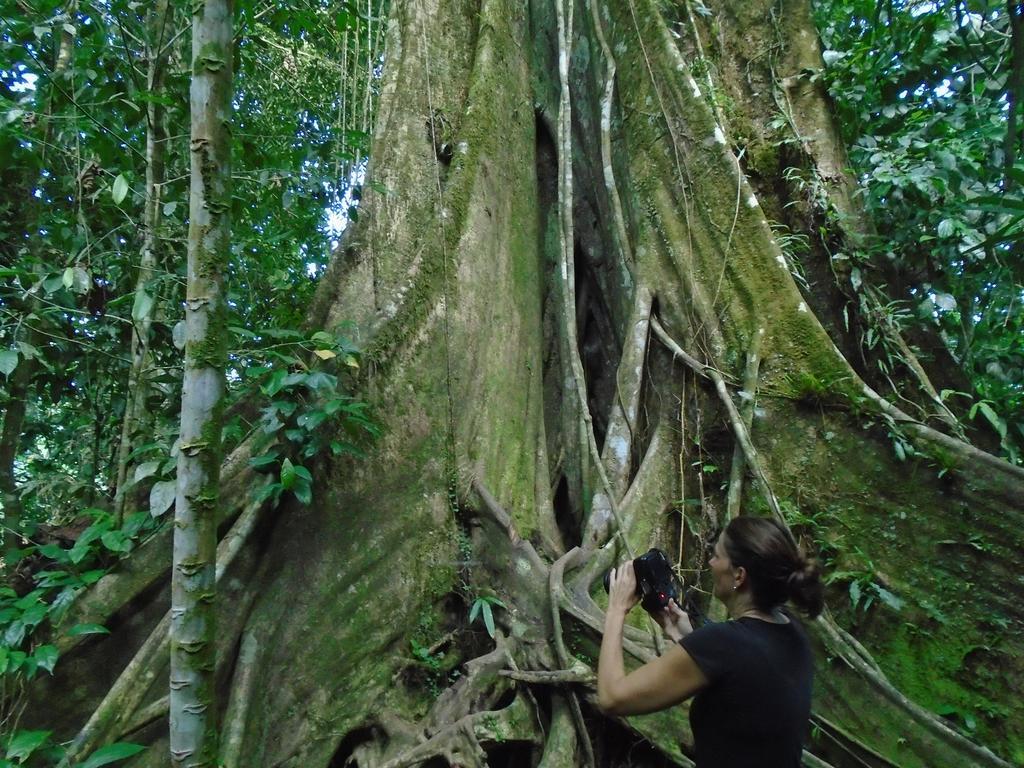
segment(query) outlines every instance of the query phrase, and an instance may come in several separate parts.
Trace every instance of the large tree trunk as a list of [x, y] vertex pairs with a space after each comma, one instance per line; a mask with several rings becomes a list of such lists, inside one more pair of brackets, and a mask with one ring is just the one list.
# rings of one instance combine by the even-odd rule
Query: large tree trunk
[[[802, 0], [730, 2], [699, 23], [683, 6], [667, 21], [650, 0], [626, 0], [603, 7], [490, 0], [404, 0], [392, 8], [381, 97], [362, 212], [327, 273], [309, 315], [316, 328], [353, 321], [368, 360], [361, 386], [384, 430], [368, 459], [320, 466], [314, 506], [283, 508], [258, 524], [249, 509], [235, 522], [235, 543], [250, 535], [221, 580], [217, 682], [230, 762], [250, 766], [574, 765], [689, 765], [686, 708], [622, 720], [601, 718], [593, 704], [592, 674], [601, 623], [599, 574], [615, 559], [657, 544], [677, 556], [684, 576], [700, 577], [705, 539], [727, 513], [728, 491], [708, 466], [742, 461], [747, 481], [730, 508], [783, 516], [833, 554], [833, 566], [899, 597], [905, 606], [853, 612], [841, 585], [832, 594], [834, 612], [812, 625], [819, 655], [809, 765], [995, 766], [1024, 759], [1024, 743], [1011, 725], [1024, 717], [1022, 609], [1012, 590], [1021, 526], [1024, 473], [904, 413], [869, 386], [841, 320], [843, 297], [822, 245], [806, 258], [812, 291], [802, 296], [768, 220], [811, 231], [827, 223], [826, 212], [781, 178], [787, 165], [812, 175], [833, 206], [857, 213], [825, 97], [803, 69], [821, 65], [808, 7]], [[69, 651], [54, 683], [69, 692], [43, 718], [69, 738], [83, 723], [168, 605], [160, 585], [160, 539], [128, 578], [113, 574], [75, 609], [78, 616], [111, 617], [112, 636]], [[104, 735], [154, 744], [136, 765], [162, 765], [167, 751], [159, 638], [129, 673], [149, 690]], [[494, 641], [466, 615], [475, 598], [500, 597]], [[641, 623], [626, 630], [626, 652], [639, 662], [656, 652], [649, 627]], [[977, 717], [975, 740], [932, 712], [945, 707]], [[252, 480], [241, 449], [224, 473], [240, 494]], [[737, 393], [742, 385], [758, 402], [744, 419]], [[896, 438], [918, 450], [902, 463], [892, 449]], [[783, 109], [788, 127], [780, 137], [767, 126]]]

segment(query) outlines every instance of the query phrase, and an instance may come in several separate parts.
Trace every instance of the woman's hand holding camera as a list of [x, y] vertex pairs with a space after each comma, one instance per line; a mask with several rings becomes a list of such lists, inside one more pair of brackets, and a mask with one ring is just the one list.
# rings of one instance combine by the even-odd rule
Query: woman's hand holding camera
[[670, 599], [666, 608], [653, 616], [667, 637], [673, 642], [677, 642], [692, 632], [693, 628], [688, 614], [679, 607], [674, 600]]
[[609, 592], [608, 613], [617, 612], [625, 615], [640, 602], [637, 587], [637, 581], [632, 560], [628, 560], [616, 568], [612, 568], [609, 575]]

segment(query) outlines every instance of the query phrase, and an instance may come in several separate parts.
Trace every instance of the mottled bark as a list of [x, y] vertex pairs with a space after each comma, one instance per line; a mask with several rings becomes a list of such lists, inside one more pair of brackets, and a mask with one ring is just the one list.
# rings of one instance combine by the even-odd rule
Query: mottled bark
[[185, 360], [177, 474], [170, 618], [170, 758], [174, 765], [203, 767], [215, 764], [217, 751], [216, 729], [217, 713], [214, 691], [215, 645], [215, 566], [217, 509], [219, 504], [220, 437], [226, 355], [225, 295], [223, 282], [229, 257], [231, 196], [230, 133], [232, 73], [232, 0], [208, 0], [193, 7], [191, 111], [191, 174], [188, 250], [188, 276], [185, 306]]

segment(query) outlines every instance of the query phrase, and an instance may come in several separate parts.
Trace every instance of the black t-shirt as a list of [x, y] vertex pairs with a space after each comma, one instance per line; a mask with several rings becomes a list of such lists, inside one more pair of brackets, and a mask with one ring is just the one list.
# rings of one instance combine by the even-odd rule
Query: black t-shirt
[[813, 661], [807, 636], [798, 621], [787, 614], [789, 623], [777, 624], [750, 617], [706, 625], [679, 641], [709, 680], [709, 685], [696, 694], [690, 708], [690, 720], [695, 742], [695, 761], [699, 768], [800, 768], [802, 743], [810, 713]]

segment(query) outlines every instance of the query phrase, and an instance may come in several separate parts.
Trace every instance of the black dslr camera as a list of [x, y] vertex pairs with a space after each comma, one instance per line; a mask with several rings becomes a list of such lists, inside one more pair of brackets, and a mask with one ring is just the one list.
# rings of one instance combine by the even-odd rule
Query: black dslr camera
[[[668, 606], [669, 600], [674, 600], [680, 608], [686, 609], [682, 595], [682, 585], [672, 570], [669, 560], [664, 552], [653, 547], [645, 554], [632, 560], [637, 581], [637, 593], [641, 598], [641, 605], [648, 612], [652, 614], [659, 612]], [[604, 575], [604, 588], [607, 593], [610, 585], [610, 571]]]

